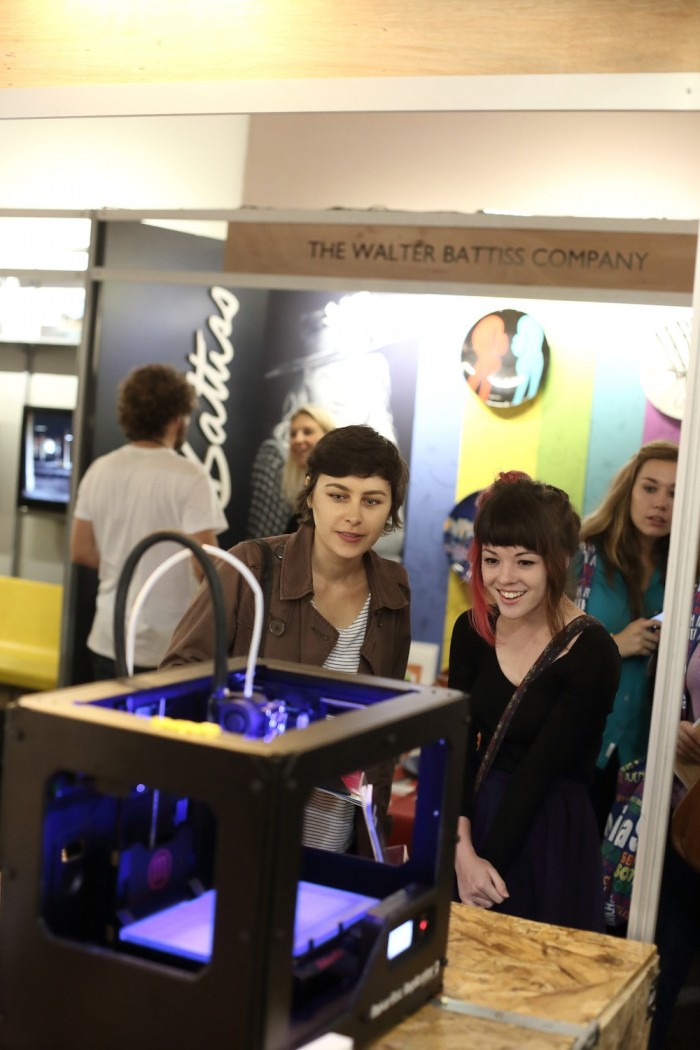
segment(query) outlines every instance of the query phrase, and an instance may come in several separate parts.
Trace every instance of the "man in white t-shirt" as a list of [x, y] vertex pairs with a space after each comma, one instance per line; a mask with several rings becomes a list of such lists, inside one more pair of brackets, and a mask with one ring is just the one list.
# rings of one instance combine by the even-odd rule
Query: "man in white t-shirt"
[[[183, 444], [196, 395], [184, 374], [167, 365], [153, 364], [135, 369], [119, 386], [117, 408], [119, 423], [130, 443], [93, 461], [79, 484], [71, 535], [71, 561], [97, 570], [99, 581], [95, 614], [88, 640], [95, 680], [115, 677], [113, 615], [117, 585], [123, 564], [136, 545], [149, 534], [165, 529], [183, 532], [200, 543], [216, 544], [216, 536], [228, 526], [210, 479], [202, 466], [177, 454]], [[143, 670], [157, 667], [203, 573], [196, 559], [191, 556], [169, 569], [154, 586], [140, 612], [136, 630], [134, 669]], [[183, 547], [175, 543], [156, 543], [143, 554], [133, 574], [127, 605], [127, 617], [137, 593], [155, 568]]]

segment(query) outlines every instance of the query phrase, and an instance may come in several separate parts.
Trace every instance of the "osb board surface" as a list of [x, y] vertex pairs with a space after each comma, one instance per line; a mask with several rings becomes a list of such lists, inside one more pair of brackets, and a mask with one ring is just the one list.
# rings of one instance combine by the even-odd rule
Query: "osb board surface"
[[575, 1037], [538, 1031], [508, 1024], [463, 1016], [443, 1010], [432, 1004], [428, 1004], [377, 1041], [371, 1044], [372, 1050], [569, 1050], [575, 1045]]
[[662, 3], [634, 0], [495, 0], [433, 0], [428, 4], [414, 0], [259, 0], [244, 3], [207, 0], [122, 0], [118, 3], [89, 3], [84, 0], [2, 0], [2, 55], [0, 87], [41, 87], [100, 84], [152, 84], [263, 79], [559, 74], [696, 72], [700, 67], [700, 35], [697, 31], [698, 0], [666, 0]]
[[610, 1004], [618, 1004], [638, 987], [640, 973], [652, 975], [656, 967], [656, 950], [652, 945], [515, 919], [475, 908], [453, 905], [451, 913], [447, 968], [445, 972], [444, 991], [446, 995], [484, 1006], [584, 1025], [604, 1014]]
[[597, 1050], [635, 1050], [647, 1047], [651, 1020], [650, 1005], [652, 998], [652, 990], [657, 974], [657, 968], [655, 960], [645, 970], [638, 973], [637, 977], [626, 984], [617, 998], [609, 1003], [599, 1018], [600, 1036]]
[[[658, 969], [655, 946], [520, 920], [458, 905], [452, 906], [444, 995], [482, 1007], [526, 1016], [530, 1023], [559, 1022], [578, 1026], [582, 1032], [592, 1022], [598, 1022], [599, 1037], [595, 1050], [642, 1050], [647, 1046], [649, 1023], [647, 1009], [652, 985]], [[374, 1050], [570, 1050], [576, 1043], [576, 1036], [475, 1017], [441, 1008], [433, 1000], [371, 1045]]]

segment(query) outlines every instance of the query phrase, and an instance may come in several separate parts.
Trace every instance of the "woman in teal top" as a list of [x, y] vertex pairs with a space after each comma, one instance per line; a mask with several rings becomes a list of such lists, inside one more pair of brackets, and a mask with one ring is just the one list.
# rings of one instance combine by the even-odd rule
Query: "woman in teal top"
[[623, 659], [620, 683], [607, 721], [593, 785], [593, 799], [602, 833], [614, 797], [617, 772], [621, 765], [646, 756], [651, 712], [651, 685], [649, 675], [649, 658], [658, 647], [660, 623], [652, 618], [662, 610], [665, 575], [672, 516], [678, 447], [669, 441], [654, 441], [643, 446], [617, 473], [600, 507], [583, 521], [581, 533], [582, 542], [576, 565], [577, 587], [576, 602], [583, 610], [599, 619], [611, 633]]

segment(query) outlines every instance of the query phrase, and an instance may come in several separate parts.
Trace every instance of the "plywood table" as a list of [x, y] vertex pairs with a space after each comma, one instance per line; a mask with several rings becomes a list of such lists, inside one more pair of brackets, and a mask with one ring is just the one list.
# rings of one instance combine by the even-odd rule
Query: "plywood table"
[[604, 1050], [636, 1050], [647, 1046], [651, 1008], [659, 961], [653, 945], [535, 923], [455, 904], [452, 908], [443, 995], [431, 1001], [371, 1046], [375, 1050], [583, 1050], [588, 1047]]

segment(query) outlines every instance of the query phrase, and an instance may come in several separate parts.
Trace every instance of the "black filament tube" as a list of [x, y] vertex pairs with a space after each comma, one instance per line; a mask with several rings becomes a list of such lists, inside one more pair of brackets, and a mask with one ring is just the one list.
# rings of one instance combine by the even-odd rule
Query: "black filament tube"
[[174, 542], [188, 548], [200, 563], [209, 587], [214, 613], [214, 669], [212, 685], [212, 696], [221, 697], [226, 694], [228, 673], [227, 660], [226, 621], [223, 589], [212, 559], [195, 540], [185, 534], [169, 530], [160, 530], [145, 537], [133, 549], [125, 561], [120, 574], [115, 595], [114, 618], [115, 665], [117, 677], [127, 677], [125, 625], [127, 596], [133, 573], [140, 558], [151, 546], [164, 541]]

